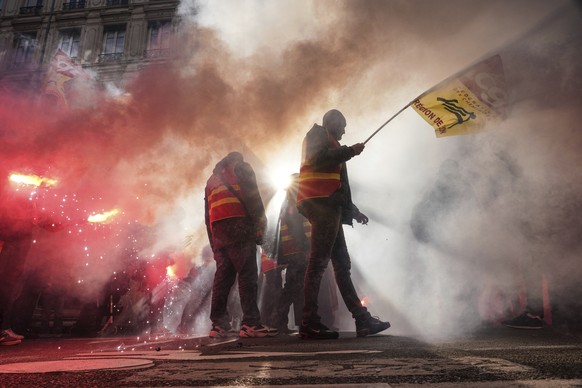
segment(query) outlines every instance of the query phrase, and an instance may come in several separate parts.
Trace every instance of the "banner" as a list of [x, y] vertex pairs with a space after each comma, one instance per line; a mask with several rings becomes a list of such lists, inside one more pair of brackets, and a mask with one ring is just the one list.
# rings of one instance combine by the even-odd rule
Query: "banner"
[[449, 136], [474, 133], [480, 131], [489, 124], [501, 121], [506, 115], [508, 97], [502, 63], [500, 56], [496, 55], [469, 68], [437, 85], [414, 100], [410, 105], [418, 114], [434, 128], [437, 137]]
[[73, 102], [76, 96], [84, 85], [91, 85], [92, 77], [83, 69], [81, 65], [77, 63], [59, 48], [52, 59], [43, 83], [42, 90], [43, 95], [52, 99], [55, 105], [67, 108], [72, 100]]

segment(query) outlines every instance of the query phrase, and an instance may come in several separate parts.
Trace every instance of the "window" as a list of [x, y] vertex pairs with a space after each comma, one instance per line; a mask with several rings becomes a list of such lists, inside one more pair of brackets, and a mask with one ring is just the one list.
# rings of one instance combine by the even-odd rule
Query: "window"
[[70, 10], [81, 9], [85, 8], [85, 0], [71, 0], [67, 2], [64, 2], [63, 5], [63, 10]]
[[109, 6], [117, 6], [128, 5], [129, 1], [127, 0], [106, 0], [106, 5]]
[[17, 33], [15, 44], [15, 53], [13, 62], [16, 64], [23, 64], [32, 63], [32, 59], [33, 57], [36, 44], [36, 32], [30, 32], [26, 33]]
[[64, 52], [72, 58], [78, 57], [80, 40], [80, 29], [70, 29], [66, 30], [60, 30], [59, 46], [58, 47]]
[[172, 30], [172, 26], [171, 21], [167, 20], [165, 21], [154, 21], [149, 23], [148, 28], [148, 37], [146, 57], [151, 58], [165, 56], [170, 46], [170, 42]]
[[112, 26], [106, 27], [104, 34], [103, 45], [102, 53], [100, 57], [100, 62], [115, 62], [121, 60], [123, 56], [125, 40], [125, 25], [118, 25], [116, 26]]
[[38, 15], [42, 12], [43, 6], [43, 0], [25, 0], [24, 4], [20, 9], [20, 14], [27, 15], [33, 14], [34, 15]]

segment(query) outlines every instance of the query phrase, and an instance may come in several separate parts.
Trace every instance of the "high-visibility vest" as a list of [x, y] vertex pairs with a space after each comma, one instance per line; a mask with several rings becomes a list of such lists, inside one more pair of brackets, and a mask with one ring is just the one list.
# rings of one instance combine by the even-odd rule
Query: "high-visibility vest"
[[[289, 226], [288, 217], [294, 216], [288, 212], [281, 218], [280, 233], [280, 247], [282, 256], [286, 256], [297, 253], [305, 251], [305, 248], [294, 237], [289, 230]], [[306, 237], [307, 241], [309, 241], [311, 236], [311, 225], [309, 221], [300, 215], [295, 208], [294, 212], [297, 212], [296, 216], [303, 218], [303, 230]]]
[[[238, 198], [225, 186], [223, 182], [217, 174], [213, 174], [208, 180], [205, 191], [208, 203], [210, 224], [220, 220], [237, 217], [246, 217], [247, 215], [244, 207]], [[238, 184], [238, 179], [234, 172], [235, 162], [226, 166], [223, 171], [223, 175], [225, 179], [240, 197], [241, 190]]]
[[[297, 203], [307, 199], [320, 198], [329, 197], [340, 188], [340, 176], [341, 164], [325, 168], [320, 168], [316, 169], [309, 164], [309, 160], [305, 159], [305, 149], [304, 151], [304, 159], [300, 168], [298, 190]], [[326, 130], [328, 138], [329, 147], [333, 149], [340, 148], [339, 142]]]

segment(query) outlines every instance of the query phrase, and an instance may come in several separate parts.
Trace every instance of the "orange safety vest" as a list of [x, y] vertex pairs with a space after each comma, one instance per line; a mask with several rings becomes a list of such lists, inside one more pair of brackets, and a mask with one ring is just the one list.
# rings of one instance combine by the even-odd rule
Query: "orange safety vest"
[[[286, 256], [305, 251], [302, 247], [289, 231], [289, 225], [286, 219], [288, 217], [282, 217], [281, 222], [280, 237], [280, 241], [281, 255]], [[303, 222], [303, 226], [304, 234], [309, 242], [311, 235], [311, 226], [310, 222], [305, 218]]]
[[[217, 174], [213, 174], [207, 182], [205, 193], [207, 198], [209, 210], [209, 216], [210, 224], [220, 220], [237, 217], [246, 217], [247, 215], [244, 207], [238, 198], [225, 186], [223, 182]], [[234, 172], [235, 163], [227, 166], [222, 173], [225, 179], [240, 196], [241, 192], [239, 185], [237, 184], [238, 180]]]
[[[341, 164], [325, 168], [316, 169], [309, 164], [309, 160], [306, 159], [304, 149], [304, 159], [300, 168], [297, 203], [307, 199], [320, 198], [329, 197], [340, 188], [340, 176]], [[340, 148], [339, 142], [326, 130], [329, 143], [329, 147], [333, 149]]]

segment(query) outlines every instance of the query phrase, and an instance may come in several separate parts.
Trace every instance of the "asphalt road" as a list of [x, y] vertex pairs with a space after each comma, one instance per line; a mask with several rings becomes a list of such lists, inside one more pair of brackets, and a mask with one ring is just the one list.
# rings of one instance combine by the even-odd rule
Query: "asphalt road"
[[297, 336], [282, 335], [268, 339], [231, 339], [227, 341], [218, 341], [203, 337], [123, 337], [26, 339], [20, 345], [0, 347], [0, 387], [127, 387], [194, 386], [277, 386], [394, 387], [434, 386], [441, 387], [582, 387], [582, 335], [548, 330], [517, 330], [500, 327], [486, 330], [460, 339], [428, 342], [410, 337], [386, 334], [357, 339], [354, 332], [342, 332], [339, 340], [315, 341], [300, 340]]

